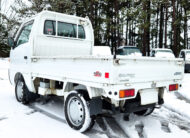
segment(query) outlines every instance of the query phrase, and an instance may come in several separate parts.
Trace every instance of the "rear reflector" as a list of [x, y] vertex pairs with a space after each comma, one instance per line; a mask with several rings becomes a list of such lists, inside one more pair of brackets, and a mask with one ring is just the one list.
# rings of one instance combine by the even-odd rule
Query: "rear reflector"
[[133, 97], [135, 94], [135, 90], [134, 89], [130, 89], [128, 90], [120, 90], [120, 94], [119, 92], [120, 98], [130, 97]]
[[109, 73], [107, 71], [105, 74], [105, 78], [109, 78]]
[[169, 91], [174, 91], [178, 90], [178, 84], [171, 84], [173, 85], [169, 85]]

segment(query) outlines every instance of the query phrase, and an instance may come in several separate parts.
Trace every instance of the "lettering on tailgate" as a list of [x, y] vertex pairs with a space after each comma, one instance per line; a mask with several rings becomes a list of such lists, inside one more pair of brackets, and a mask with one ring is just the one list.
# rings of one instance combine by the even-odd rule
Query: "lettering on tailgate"
[[175, 71], [174, 76], [181, 75], [182, 75], [182, 72], [176, 72]]
[[135, 76], [135, 74], [119, 74], [119, 77], [127, 77], [134, 78]]

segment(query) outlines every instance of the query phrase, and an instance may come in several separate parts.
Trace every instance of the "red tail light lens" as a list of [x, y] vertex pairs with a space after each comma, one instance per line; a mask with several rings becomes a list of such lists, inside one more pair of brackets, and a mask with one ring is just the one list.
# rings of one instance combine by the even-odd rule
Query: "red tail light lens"
[[120, 98], [130, 97], [133, 97], [135, 94], [135, 89], [131, 89], [127, 90], [120, 90], [120, 94], [119, 92]]
[[169, 85], [169, 91], [174, 91], [178, 90], [178, 84], [171, 84], [173, 85]]
[[109, 73], [107, 71], [105, 74], [105, 78], [109, 78]]

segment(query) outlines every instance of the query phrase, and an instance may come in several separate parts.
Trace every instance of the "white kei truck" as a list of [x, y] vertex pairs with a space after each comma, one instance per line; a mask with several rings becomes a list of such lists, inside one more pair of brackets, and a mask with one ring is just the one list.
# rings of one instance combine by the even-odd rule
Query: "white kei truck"
[[9, 76], [11, 84], [15, 86], [15, 91], [16, 99], [21, 103], [26, 104], [34, 100], [40, 95], [54, 95], [64, 97], [64, 112], [67, 123], [72, 128], [81, 132], [87, 131], [93, 126], [95, 117], [102, 114], [105, 111], [112, 111], [115, 113], [123, 113], [127, 114], [134, 113], [138, 115], [148, 115], [157, 107], [164, 103], [164, 92], [175, 92], [181, 87], [181, 83], [184, 73], [184, 62], [182, 59], [145, 57], [133, 57], [122, 55], [115, 56], [110, 54], [104, 55], [93, 54], [94, 44], [94, 37], [92, 25], [88, 18], [82, 18], [70, 15], [67, 15], [50, 11], [43, 11], [23, 23], [14, 38], [8, 38], [8, 43], [11, 47]]

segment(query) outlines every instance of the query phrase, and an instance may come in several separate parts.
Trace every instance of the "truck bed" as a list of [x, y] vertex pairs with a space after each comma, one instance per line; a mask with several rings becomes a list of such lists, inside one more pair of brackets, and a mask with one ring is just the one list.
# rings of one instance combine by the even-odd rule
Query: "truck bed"
[[[133, 83], [139, 83], [157, 81], [157, 82], [162, 81], [180, 80], [183, 76], [183, 72], [184, 68], [182, 59], [169, 59], [159, 58], [141, 57], [135, 58], [124, 56], [117, 56], [116, 62], [112, 56], [57, 56], [55, 57], [32, 57], [32, 74], [38, 74], [46, 76], [46, 75], [51, 74], [52, 77], [58, 77], [61, 79], [72, 79], [82, 81], [98, 83], [118, 84]], [[109, 78], [105, 78], [105, 73], [109, 73]], [[100, 76], [95, 76], [94, 73], [100, 73]]]

